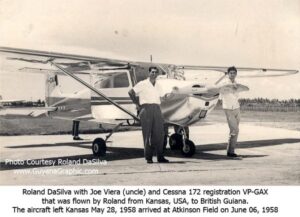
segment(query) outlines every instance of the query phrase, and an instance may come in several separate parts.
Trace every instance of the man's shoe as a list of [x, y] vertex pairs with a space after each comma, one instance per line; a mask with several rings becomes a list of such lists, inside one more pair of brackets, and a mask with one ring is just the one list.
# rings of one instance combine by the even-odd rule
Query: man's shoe
[[78, 136], [74, 136], [73, 139], [74, 140], [84, 140], [82, 138]]
[[160, 163], [169, 163], [169, 159], [168, 161], [166, 158], [162, 158], [157, 161]]
[[149, 160], [147, 160], [148, 165], [149, 164], [152, 164], [153, 162], [153, 160], [151, 159]]
[[238, 157], [238, 155], [234, 153], [227, 153], [227, 156], [230, 157]]

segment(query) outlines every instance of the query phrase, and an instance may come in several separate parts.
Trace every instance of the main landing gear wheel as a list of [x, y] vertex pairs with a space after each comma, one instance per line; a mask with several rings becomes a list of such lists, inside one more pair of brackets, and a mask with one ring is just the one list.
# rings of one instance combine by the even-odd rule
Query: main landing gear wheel
[[183, 140], [182, 135], [178, 134], [179, 133], [175, 133], [171, 135], [169, 139], [169, 145], [171, 150], [178, 150], [182, 149], [183, 145]]
[[190, 140], [186, 139], [185, 141], [185, 145], [183, 145], [181, 151], [182, 155], [186, 157], [190, 157], [194, 155], [196, 148], [195, 149], [195, 144]]
[[97, 138], [93, 141], [92, 148], [93, 154], [98, 157], [103, 156], [105, 156], [106, 152], [106, 144], [105, 140], [104, 140], [101, 138]]
[[136, 123], [135, 119], [127, 119], [126, 121], [128, 125], [128, 126], [132, 126], [136, 124]]

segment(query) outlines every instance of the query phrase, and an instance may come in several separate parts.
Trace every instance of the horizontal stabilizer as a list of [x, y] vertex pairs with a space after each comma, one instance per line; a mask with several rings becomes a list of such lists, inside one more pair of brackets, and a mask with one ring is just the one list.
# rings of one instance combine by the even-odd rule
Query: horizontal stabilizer
[[26, 116], [37, 117], [45, 114], [45, 116], [48, 112], [52, 112], [57, 110], [57, 107], [4, 107], [0, 109], [0, 115], [3, 116], [7, 115]]

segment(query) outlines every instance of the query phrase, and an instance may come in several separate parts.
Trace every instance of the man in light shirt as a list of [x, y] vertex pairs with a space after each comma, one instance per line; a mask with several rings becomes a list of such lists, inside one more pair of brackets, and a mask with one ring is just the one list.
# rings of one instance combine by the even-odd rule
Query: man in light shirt
[[168, 163], [169, 161], [165, 159], [163, 154], [164, 132], [164, 122], [160, 107], [161, 100], [162, 96], [160, 95], [162, 92], [156, 80], [159, 72], [156, 67], [149, 67], [149, 78], [139, 82], [129, 91], [129, 95], [132, 100], [134, 104], [136, 104], [138, 110], [142, 128], [142, 132], [144, 141], [144, 146], [145, 158], [148, 163], [153, 163], [152, 156], [153, 158], [153, 152], [156, 151], [157, 159], [158, 163]]
[[220, 91], [222, 102], [223, 108], [225, 112], [229, 128], [230, 129], [229, 138], [227, 149], [227, 156], [230, 157], [237, 157], [239, 156], [235, 153], [235, 149], [239, 132], [240, 112], [240, 107], [238, 99], [239, 97], [239, 92], [248, 90], [250, 89], [246, 86], [236, 83], [237, 69], [233, 66], [234, 67], [229, 67], [227, 71], [227, 76], [223, 82], [216, 86], [220, 87]]

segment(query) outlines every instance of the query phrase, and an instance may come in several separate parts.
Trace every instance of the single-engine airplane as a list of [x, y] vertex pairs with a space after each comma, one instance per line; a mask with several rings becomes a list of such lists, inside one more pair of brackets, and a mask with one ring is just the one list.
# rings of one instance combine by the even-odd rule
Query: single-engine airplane
[[[91, 145], [94, 156], [103, 156], [106, 152], [106, 143], [108, 139], [120, 126], [126, 122], [131, 125], [139, 121], [136, 107], [129, 98], [128, 91], [138, 82], [148, 77], [148, 67], [155, 66], [161, 70], [157, 83], [161, 88], [162, 93], [165, 97], [161, 104], [161, 108], [167, 130], [169, 126], [175, 126], [175, 132], [169, 138], [170, 149], [180, 148], [183, 155], [189, 157], [195, 153], [195, 144], [189, 139], [188, 132], [189, 126], [204, 119], [216, 106], [219, 96], [220, 89], [210, 87], [221, 82], [226, 75], [227, 67], [204, 66], [195, 66], [164, 64], [148, 62], [134, 62], [94, 57], [20, 49], [4, 47], [0, 47], [0, 56], [5, 63], [2, 67], [11, 67], [18, 71], [45, 73], [46, 89], [45, 93], [46, 107], [31, 112], [30, 116], [38, 116], [44, 113], [53, 118], [83, 121], [95, 121], [101, 123], [116, 123], [115, 127], [106, 139], [96, 138]], [[256, 68], [237, 67], [240, 77], [257, 77], [280, 76], [294, 74], [298, 72], [297, 70]], [[64, 76], [72, 78], [83, 86], [82, 90], [70, 94], [62, 93], [59, 84], [59, 76]], [[207, 77], [217, 72], [219, 76], [213, 83], [209, 83], [205, 80], [200, 81], [197, 73], [207, 73]], [[79, 76], [90, 76], [89, 83]], [[244, 90], [240, 85], [240, 91]], [[189, 76], [196, 73], [194, 77]]]

